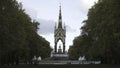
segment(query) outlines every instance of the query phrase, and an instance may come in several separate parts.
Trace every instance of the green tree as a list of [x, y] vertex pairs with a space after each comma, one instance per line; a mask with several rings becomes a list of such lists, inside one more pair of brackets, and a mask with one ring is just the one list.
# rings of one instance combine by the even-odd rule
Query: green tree
[[[22, 5], [20, 4], [15, 0], [2, 0], [4, 1], [0, 1], [0, 65], [9, 64], [7, 65], [11, 64], [15, 64], [13, 63], [19, 64], [19, 62], [23, 61], [27, 62], [28, 61], [30, 62], [33, 57], [33, 56], [37, 55], [35, 56], [44, 56], [41, 58], [45, 58], [49, 56], [51, 49], [49, 45], [49, 42], [47, 41], [37, 34], [38, 26], [39, 25], [37, 21], [33, 21], [32, 23], [30, 16], [26, 14], [22, 8]], [[44, 47], [44, 51], [43, 49]], [[45, 53], [46, 52], [48, 53]]]
[[[84, 26], [80, 29], [82, 29], [82, 33], [81, 36], [86, 36], [86, 40], [84, 37], [82, 40], [83, 40], [82, 42], [80, 41], [81, 39], [78, 39], [78, 40], [80, 43], [78, 44], [79, 48], [80, 50], [80, 48], [86, 50], [86, 47], [88, 47], [87, 50], [89, 51], [83, 51], [83, 54], [86, 54], [86, 57], [91, 60], [101, 60], [103, 64], [104, 63], [120, 63], [120, 58], [119, 60], [120, 54], [119, 50], [120, 48], [120, 30], [119, 32], [120, 26], [120, 11], [119, 6], [120, 8], [120, 4], [119, 0], [99, 0], [93, 7], [89, 10], [88, 15], [88, 19], [84, 21]], [[88, 43], [90, 44], [87, 44]], [[82, 47], [83, 46], [85, 47]]]

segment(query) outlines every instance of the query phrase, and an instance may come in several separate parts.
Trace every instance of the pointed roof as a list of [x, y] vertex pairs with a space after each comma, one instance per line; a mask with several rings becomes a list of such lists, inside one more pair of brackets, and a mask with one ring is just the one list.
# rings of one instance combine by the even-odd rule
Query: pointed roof
[[61, 10], [61, 6], [60, 4], [59, 11], [59, 15], [58, 24], [58, 28], [62, 28], [62, 14]]

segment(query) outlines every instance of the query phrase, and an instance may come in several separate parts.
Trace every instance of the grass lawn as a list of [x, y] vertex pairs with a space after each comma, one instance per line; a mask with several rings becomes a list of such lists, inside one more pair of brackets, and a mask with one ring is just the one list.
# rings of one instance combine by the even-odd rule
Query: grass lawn
[[88, 64], [90, 65], [20, 65], [8, 66], [4, 66], [0, 67], [1, 68], [120, 68], [120, 65], [111, 65], [105, 64], [107, 65], [103, 64], [96, 65], [92, 64]]

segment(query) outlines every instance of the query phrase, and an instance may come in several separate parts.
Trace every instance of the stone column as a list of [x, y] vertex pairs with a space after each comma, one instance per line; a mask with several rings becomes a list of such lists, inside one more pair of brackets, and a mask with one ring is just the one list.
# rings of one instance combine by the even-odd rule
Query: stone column
[[65, 43], [63, 43], [63, 53], [65, 53]]
[[55, 53], [57, 53], [57, 44], [56, 42], [54, 47]]

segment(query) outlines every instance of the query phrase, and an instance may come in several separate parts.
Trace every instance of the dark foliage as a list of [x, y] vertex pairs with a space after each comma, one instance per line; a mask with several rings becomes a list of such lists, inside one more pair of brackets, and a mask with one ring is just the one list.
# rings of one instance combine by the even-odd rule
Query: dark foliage
[[40, 57], [44, 58], [48, 57], [51, 51], [51, 49], [49, 45], [49, 42], [47, 41], [42, 37], [37, 34], [37, 31], [39, 23], [35, 21], [32, 22], [30, 17], [26, 14], [22, 8], [22, 5], [20, 4], [15, 0], [0, 0], [0, 65], [9, 64], [7, 65], [17, 64], [21, 61], [28, 62], [30, 62], [33, 57], [33, 56], [37, 55], [35, 56], [42, 56]]
[[[93, 5], [91, 9], [89, 9], [88, 15], [88, 19], [84, 21], [84, 26], [81, 28], [82, 32], [80, 36], [75, 39], [74, 38], [74, 43], [72, 47], [70, 47], [69, 52], [69, 53], [73, 58], [77, 59], [79, 56], [84, 55], [86, 56], [87, 60], [101, 60], [103, 64], [104, 63], [113, 64], [120, 63], [120, 8], [119, 10], [120, 5], [120, 1], [118, 0], [99, 0], [94, 6]], [[76, 53], [77, 51], [77, 55]]]

